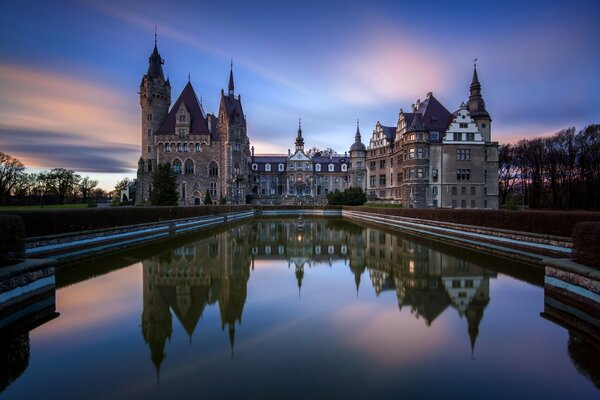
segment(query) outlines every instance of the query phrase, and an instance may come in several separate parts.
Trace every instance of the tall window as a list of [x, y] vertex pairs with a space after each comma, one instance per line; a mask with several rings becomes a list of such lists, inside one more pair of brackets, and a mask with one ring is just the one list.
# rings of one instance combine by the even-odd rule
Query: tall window
[[457, 176], [457, 180], [470, 180], [470, 169], [457, 169], [456, 172]]
[[188, 151], [188, 145], [189, 144], [185, 143], [183, 145], [183, 151], [186, 152]]
[[196, 152], [200, 152], [201, 150], [201, 145], [198, 143], [196, 143], [195, 146], [195, 150]]
[[432, 179], [434, 182], [438, 180], [438, 169], [432, 169]]
[[176, 159], [175, 159], [172, 164], [172, 169], [174, 173], [179, 174], [182, 172], [182, 165], [180, 160]]
[[386, 166], [386, 161], [387, 160], [383, 159], [381, 160], [380, 161], [380, 169], [384, 169]]
[[183, 139], [185, 135], [186, 132], [185, 129], [180, 129], [179, 128], [178, 133], [179, 138]]
[[192, 160], [191, 159], [187, 159], [184, 164], [185, 175], [186, 174], [194, 174], [194, 164]]
[[465, 161], [470, 160], [470, 155], [471, 157], [470, 150], [471, 149], [457, 149], [456, 152], [456, 159], [459, 161]]
[[170, 143], [166, 143], [165, 146], [165, 152], [171, 152], [171, 145]]
[[412, 148], [410, 149], [409, 150], [409, 159], [414, 159], [415, 157], [415, 150], [416, 149]]
[[150, 137], [152, 136], [152, 129], [150, 128], [148, 128], [147, 132], [147, 136]]
[[462, 134], [460, 133], [453, 133], [453, 140], [456, 141], [461, 141], [462, 139]]
[[217, 183], [215, 182], [211, 182], [210, 185], [210, 194], [212, 198], [215, 198], [217, 195]]
[[474, 141], [475, 139], [475, 134], [473, 133], [468, 133], [466, 135], [467, 137], [467, 141]]
[[375, 187], [376, 185], [376, 177], [375, 175], [371, 175], [370, 178], [369, 182], [370, 186], [371, 187]]
[[371, 161], [370, 164], [370, 168], [368, 169], [372, 170], [375, 170], [376, 168], [376, 163], [375, 161]]
[[423, 149], [422, 147], [418, 147], [417, 150], [417, 157], [418, 159], [422, 159], [423, 157]]
[[265, 166], [265, 171], [271, 171], [271, 164], [269, 163], [268, 162]]
[[386, 184], [386, 175], [384, 174], [380, 174], [379, 177], [379, 185], [381, 186], [385, 186]]
[[179, 143], [177, 145], [177, 150], [178, 152], [182, 152], [182, 145], [183, 144]]
[[153, 120], [153, 116], [150, 112], [148, 115], [147, 113], [147, 119], [148, 121], [152, 121]]
[[328, 170], [329, 172], [333, 172], [334, 170], [334, 164], [329, 164], [328, 166]]
[[[285, 166], [283, 165], [285, 164], [281, 163], [279, 164], [278, 165], [278, 171], [284, 171]], [[320, 169], [319, 167], [319, 172], [320, 170]], [[320, 165], [318, 166], [320, 167]]]
[[212, 161], [211, 161], [209, 165], [209, 177], [218, 177], [218, 166], [216, 162]]

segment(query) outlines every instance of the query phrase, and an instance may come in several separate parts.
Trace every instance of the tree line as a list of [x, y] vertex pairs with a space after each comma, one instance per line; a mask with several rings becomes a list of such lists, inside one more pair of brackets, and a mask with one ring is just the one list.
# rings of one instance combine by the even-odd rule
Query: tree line
[[76, 203], [84, 203], [94, 201], [100, 198], [106, 198], [108, 194], [103, 190], [97, 187], [98, 181], [87, 176], [83, 177], [72, 170], [61, 168], [54, 168], [49, 171], [42, 171], [38, 173], [26, 173], [24, 164], [16, 158], [0, 151], [0, 205], [42, 205]]
[[501, 145], [499, 149], [499, 187], [500, 203], [508, 207], [514, 207], [522, 205], [535, 208], [600, 209], [600, 125], [594, 124], [576, 132], [575, 128], [564, 129], [549, 137], [519, 140], [516, 144]]

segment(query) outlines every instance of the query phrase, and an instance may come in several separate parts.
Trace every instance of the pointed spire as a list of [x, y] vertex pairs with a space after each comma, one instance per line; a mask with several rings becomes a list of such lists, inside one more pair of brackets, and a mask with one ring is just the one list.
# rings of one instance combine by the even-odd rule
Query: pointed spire
[[478, 59], [474, 59], [473, 73], [472, 80], [470, 87], [470, 94], [468, 102], [467, 107], [472, 117], [477, 117], [481, 116], [489, 118], [489, 114], [486, 109], [485, 102], [481, 94], [481, 85], [478, 76], [476, 63]]
[[164, 76], [162, 68], [164, 61], [161, 57], [158, 51], [157, 44], [157, 39], [156, 26], [155, 29], [155, 40], [153, 52], [149, 58], [149, 64], [148, 69], [146, 74], [148, 78], [153, 79], [158, 79], [164, 80]]
[[234, 87], [233, 68], [233, 61], [231, 58], [230, 67], [230, 72], [228, 88], [228, 93], [230, 97], [233, 97], [234, 95]]
[[234, 323], [230, 323], [232, 324], [229, 324], [229, 337], [231, 354], [231, 358], [234, 359], [234, 352], [235, 332], [235, 328]]
[[302, 136], [301, 119], [300, 117], [299, 119], [299, 124], [296, 141], [295, 142], [296, 150], [300, 150], [303, 151], [304, 149], [304, 140]]
[[357, 128], [355, 136], [355, 142], [357, 143], [361, 142], [361, 136], [359, 126], [359, 119], [357, 119]]

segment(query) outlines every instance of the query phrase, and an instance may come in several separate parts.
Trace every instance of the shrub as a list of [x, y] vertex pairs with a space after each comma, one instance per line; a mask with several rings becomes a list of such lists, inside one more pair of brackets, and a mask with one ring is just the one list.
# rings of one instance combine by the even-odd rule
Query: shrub
[[587, 265], [600, 269], [600, 222], [581, 222], [576, 224], [573, 233], [573, 255], [576, 260], [581, 263]]
[[25, 243], [24, 241], [25, 233], [23, 221], [21, 217], [14, 215], [0, 215], [0, 265], [6, 265], [11, 264], [23, 258], [25, 253]]
[[352, 187], [345, 189], [342, 193], [336, 190], [327, 194], [328, 205], [341, 205], [358, 206], [362, 205], [367, 201], [367, 197], [365, 192], [363, 192], [361, 188], [357, 187]]

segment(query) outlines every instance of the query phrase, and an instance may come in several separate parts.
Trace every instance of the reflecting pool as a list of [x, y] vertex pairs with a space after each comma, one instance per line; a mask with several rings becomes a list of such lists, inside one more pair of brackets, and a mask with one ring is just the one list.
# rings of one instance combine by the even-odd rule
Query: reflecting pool
[[600, 396], [600, 352], [594, 343], [540, 316], [544, 308], [543, 272], [528, 265], [340, 219], [305, 219], [301, 231], [295, 219], [259, 219], [63, 267], [56, 271], [56, 311], [61, 315], [30, 331], [2, 341], [0, 361], [0, 397], [8, 399], [55, 398], [98, 398], [107, 399], [154, 398], [282, 399], [449, 398], [555, 398], [592, 399]]

